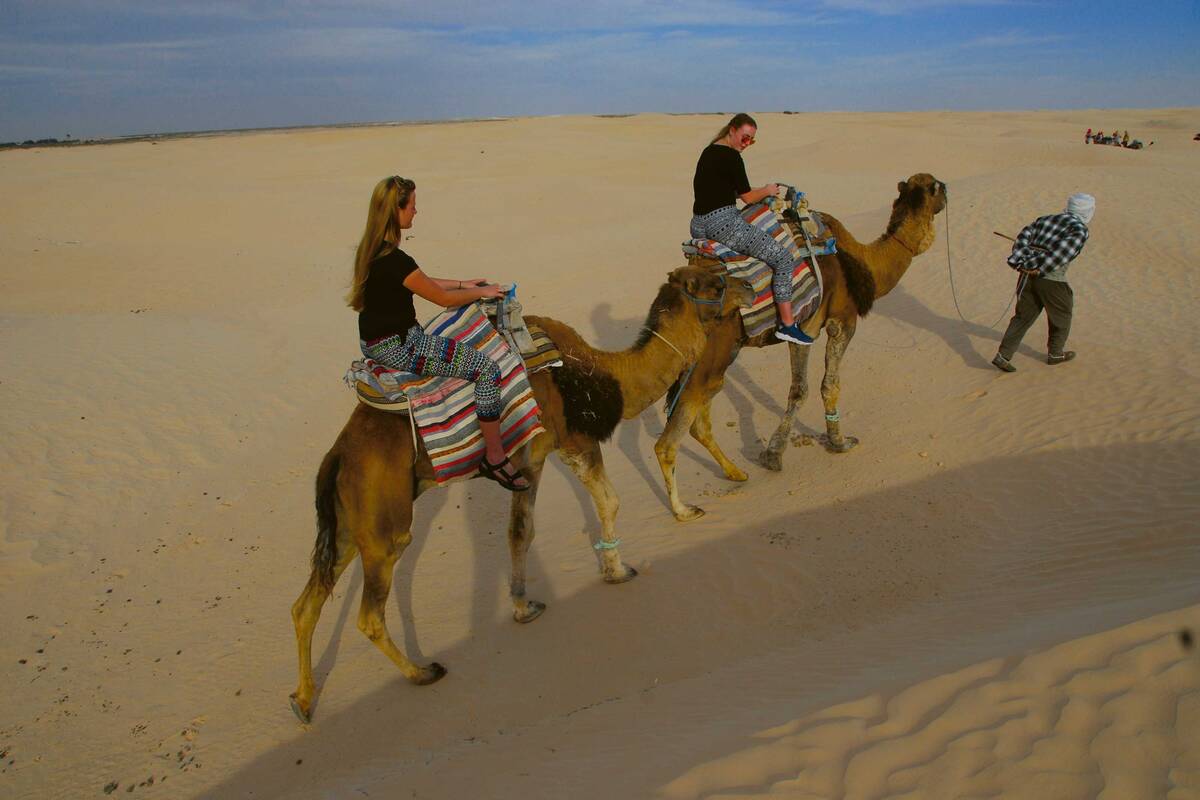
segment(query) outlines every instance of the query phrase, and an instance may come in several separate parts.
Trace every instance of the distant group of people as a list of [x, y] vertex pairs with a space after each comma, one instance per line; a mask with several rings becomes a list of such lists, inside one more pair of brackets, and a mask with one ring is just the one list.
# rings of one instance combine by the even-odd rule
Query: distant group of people
[[1092, 128], [1088, 128], [1085, 134], [1085, 143], [1118, 146], [1133, 149], [1139, 149], [1153, 145], [1153, 141], [1145, 145], [1141, 140], [1131, 139], [1128, 130], [1120, 131], [1114, 128], [1111, 134], [1107, 135], [1102, 131], [1092, 132]]

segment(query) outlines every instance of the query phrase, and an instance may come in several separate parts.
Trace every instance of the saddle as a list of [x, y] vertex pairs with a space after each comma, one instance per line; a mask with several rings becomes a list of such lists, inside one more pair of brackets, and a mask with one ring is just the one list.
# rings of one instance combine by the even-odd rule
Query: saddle
[[[354, 360], [344, 379], [355, 391], [359, 401], [378, 410], [409, 416], [416, 451], [422, 446], [433, 469], [433, 477], [438, 485], [474, 476], [485, 449], [477, 420], [473, 382], [461, 378], [421, 376], [388, 368], [369, 359]], [[540, 423], [540, 411], [528, 378], [529, 368], [500, 332], [489, 322], [479, 304], [472, 304], [444, 311], [423, 327], [427, 333], [456, 340], [461, 346], [472, 347], [496, 362], [500, 369], [500, 435], [509, 457], [544, 430]], [[543, 331], [535, 330], [528, 337], [534, 348], [529, 357], [543, 370], [562, 359]]]
[[[785, 198], [774, 198], [744, 207], [740, 212], [747, 223], [765, 232], [793, 255], [794, 265], [792, 277], [792, 304], [797, 322], [803, 323], [819, 308], [822, 292], [820, 271], [816, 267], [816, 257], [837, 253], [836, 242], [819, 215], [809, 209], [806, 194], [788, 186]], [[750, 283], [755, 293], [755, 298], [751, 307], [741, 309], [743, 327], [747, 336], [756, 336], [774, 327], [776, 315], [772, 286], [773, 270], [763, 261], [735, 251], [718, 242], [704, 239], [693, 239], [683, 242], [682, 248], [689, 265], [725, 271]]]

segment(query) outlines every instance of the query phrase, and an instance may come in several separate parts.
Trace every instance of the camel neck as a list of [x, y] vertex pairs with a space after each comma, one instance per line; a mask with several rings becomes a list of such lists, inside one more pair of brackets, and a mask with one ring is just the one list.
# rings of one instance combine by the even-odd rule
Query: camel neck
[[897, 226], [889, 225], [891, 232], [884, 235], [867, 247], [868, 255], [865, 262], [875, 278], [877, 298], [885, 295], [895, 288], [911, 264], [913, 259], [927, 249], [931, 243], [931, 229], [926, 222], [911, 217], [901, 221]]
[[698, 324], [685, 325], [673, 320], [652, 333], [645, 343], [612, 355], [605, 367], [619, 381], [623, 402], [623, 418], [628, 419], [636, 416], [661, 398], [684, 370], [698, 358], [704, 343], [704, 335]]

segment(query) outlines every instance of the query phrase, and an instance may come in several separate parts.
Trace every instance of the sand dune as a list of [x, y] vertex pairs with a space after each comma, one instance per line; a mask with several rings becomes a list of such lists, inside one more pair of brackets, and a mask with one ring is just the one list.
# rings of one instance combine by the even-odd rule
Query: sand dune
[[[1200, 630], [1200, 424], [1200, 334], [1189, 322], [1197, 297], [1200, 111], [1173, 109], [1006, 113], [761, 115], [759, 143], [746, 154], [752, 179], [794, 182], [866, 240], [883, 231], [898, 180], [928, 170], [950, 186], [935, 245], [861, 324], [843, 369], [842, 426], [863, 444], [845, 457], [804, 445], [824, 427], [819, 402], [809, 399], [779, 475], [754, 464], [786, 398], [786, 361], [778, 351], [743, 351], [713, 407], [718, 439], [752, 479], [730, 485], [696, 444], [680, 451], [680, 494], [710, 513], [684, 526], [671, 519], [651, 447], [665, 420], [659, 407], [623, 425], [604, 451], [619, 496], [623, 556], [643, 574], [619, 588], [600, 584], [589, 539], [599, 527], [585, 492], [553, 461], [540, 493], [529, 591], [550, 608], [533, 626], [513, 625], [507, 598], [507, 496], [494, 485], [459, 484], [420, 498], [410, 548], [397, 569], [389, 626], [414, 659], [446, 663], [450, 676], [433, 687], [411, 687], [354, 627], [361, 573], [349, 569], [326, 608], [313, 653], [321, 693], [313, 726], [300, 727], [286, 705], [296, 677], [289, 607], [307, 577], [314, 470], [355, 403], [339, 378], [356, 351], [354, 315], [340, 303], [372, 182], [394, 172], [417, 179], [422, 204], [409, 249], [432, 274], [516, 280], [526, 311], [560, 318], [608, 349], [630, 345], [686, 231], [693, 160], [720, 117], [650, 115], [285, 132], [0, 153], [0, 399], [0, 588], [5, 606], [0, 677], [10, 689], [0, 724], [0, 793], [13, 797], [159, 796], [164, 797], [1025, 797], [1182, 798], [1200, 795], [1198, 657], [1179, 648], [1178, 629]], [[1042, 322], [1026, 338], [1011, 376], [989, 367], [1012, 278], [1000, 238], [1083, 188], [1099, 198], [1090, 244], [1071, 272], [1077, 300], [1071, 366], [1046, 367]], [[1083, 130], [1117, 125], [1157, 144], [1140, 153], [1082, 144]], [[959, 320], [947, 278], [947, 243], [962, 315]]]

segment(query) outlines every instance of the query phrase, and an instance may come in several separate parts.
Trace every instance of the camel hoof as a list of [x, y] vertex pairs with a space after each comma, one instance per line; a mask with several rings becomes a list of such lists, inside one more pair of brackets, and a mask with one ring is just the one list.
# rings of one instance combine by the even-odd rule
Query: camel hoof
[[675, 512], [674, 515], [678, 522], [686, 522], [694, 520], [704, 516], [706, 512], [700, 507], [688, 505], [683, 512]]
[[295, 693], [289, 697], [291, 709], [302, 724], [310, 724], [312, 716], [311, 711], [305, 711], [301, 706]]
[[774, 450], [766, 450], [761, 455], [759, 459], [761, 466], [769, 470], [778, 472], [782, 470], [782, 454]]
[[726, 470], [726, 479], [737, 482], [743, 482], [747, 481], [749, 476], [744, 472], [734, 466], [731, 470]]
[[837, 442], [831, 440], [826, 436], [822, 438], [822, 443], [827, 451], [834, 454], [846, 453], [855, 447], [859, 442], [858, 438], [851, 436], [843, 439]]
[[525, 607], [524, 612], [514, 609], [513, 617], [516, 622], [524, 624], [531, 622], [541, 616], [547, 608], [544, 603], [534, 600], [530, 600], [525, 603]]
[[411, 679], [414, 684], [423, 686], [437, 682], [447, 674], [447, 669], [437, 662], [433, 662], [419, 672], [415, 678]]
[[603, 579], [606, 583], [613, 584], [618, 584], [630, 581], [638, 575], [637, 570], [625, 564], [623, 573], [611, 575], [605, 575]]

